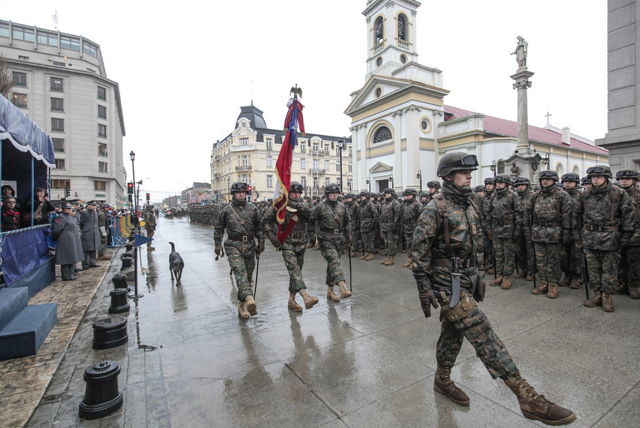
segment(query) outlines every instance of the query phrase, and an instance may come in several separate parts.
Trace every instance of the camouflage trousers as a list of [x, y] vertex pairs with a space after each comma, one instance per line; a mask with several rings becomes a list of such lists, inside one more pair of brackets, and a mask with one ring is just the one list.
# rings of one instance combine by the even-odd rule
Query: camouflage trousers
[[245, 302], [248, 295], [253, 295], [253, 292], [250, 280], [252, 276], [255, 266], [255, 256], [245, 257], [238, 253], [233, 253], [231, 254], [227, 254], [229, 263], [235, 277], [238, 291], [237, 295], [239, 302]]
[[360, 232], [356, 230], [352, 230], [351, 234], [350, 234], [352, 242], [351, 251], [355, 251], [357, 250], [359, 246], [360, 236]]
[[381, 235], [381, 231], [379, 225], [376, 225], [374, 237], [374, 244], [376, 249], [378, 249], [384, 245], [384, 243], [383, 239]]
[[493, 267], [494, 257], [493, 244], [492, 240], [490, 240], [487, 233], [483, 233], [484, 241], [484, 252], [485, 268], [491, 268]]
[[562, 247], [560, 243], [553, 244], [534, 242], [537, 272], [541, 279], [547, 281], [555, 283], [559, 282], [561, 278], [561, 260], [563, 253]]
[[527, 267], [527, 244], [526, 239], [523, 235], [520, 239], [516, 240], [515, 239], [516, 257], [516, 262], [521, 272], [526, 271]]
[[326, 284], [329, 286], [335, 286], [339, 282], [345, 280], [340, 264], [340, 256], [342, 251], [334, 242], [326, 240], [320, 240], [320, 248], [322, 255], [327, 262], [328, 263], [326, 273]]
[[[156, 231], [152, 228], [145, 228], [146, 230], [146, 234], [148, 238], [152, 238], [154, 236], [155, 232]], [[152, 242], [153, 241], [149, 241], [148, 243], [147, 241], [147, 247], [150, 247]]]
[[592, 290], [599, 290], [605, 293], [613, 293], [618, 286], [617, 271], [619, 265], [620, 255], [619, 251], [606, 251], [590, 249], [585, 249], [585, 255], [588, 266], [589, 280], [589, 285]]
[[499, 378], [505, 380], [514, 375], [517, 370], [516, 366], [504, 344], [493, 330], [489, 321], [482, 311], [476, 307], [471, 313], [458, 321], [452, 322], [442, 318], [441, 334], [437, 344], [436, 360], [440, 366], [452, 368], [460, 351], [465, 336], [474, 348], [478, 356], [494, 379]]
[[493, 238], [494, 256], [496, 258], [497, 274], [510, 277], [515, 269], [515, 244], [512, 238], [504, 239], [506, 238]]
[[412, 248], [413, 232], [409, 233], [405, 233], [405, 238], [407, 249], [407, 254], [410, 258], [410, 256], [412, 252]]
[[385, 229], [381, 231], [384, 242], [385, 252], [387, 256], [395, 256], [397, 252], [397, 234], [394, 234], [391, 229], [387, 230]]
[[301, 250], [286, 249], [282, 248], [282, 255], [289, 274], [289, 292], [294, 294], [306, 288], [302, 278], [302, 270], [304, 262], [305, 247], [303, 245]]
[[[562, 271], [567, 275], [575, 275], [580, 261], [581, 252], [581, 248], [576, 247], [576, 246], [572, 241], [570, 247], [562, 247], [562, 252], [561, 267]], [[568, 251], [571, 254], [567, 255]]]
[[626, 281], [628, 286], [640, 287], [640, 247], [635, 246], [633, 247], [628, 247], [626, 250], [626, 259], [628, 266]]
[[362, 238], [365, 251], [365, 252], [369, 253], [373, 253], [375, 249], [375, 242], [374, 233], [376, 232], [362, 232]]

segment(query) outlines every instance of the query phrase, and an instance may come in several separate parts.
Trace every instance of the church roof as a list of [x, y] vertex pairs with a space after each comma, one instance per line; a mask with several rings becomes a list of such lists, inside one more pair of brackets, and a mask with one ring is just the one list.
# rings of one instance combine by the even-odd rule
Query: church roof
[[246, 118], [251, 121], [250, 127], [253, 129], [262, 129], [267, 128], [266, 122], [263, 117], [263, 111], [254, 106], [253, 103], [249, 106], [241, 106], [241, 112], [237, 119], [235, 124], [234, 129], [238, 127], [238, 121], [241, 118]]
[[[570, 139], [570, 145], [562, 143], [562, 134], [550, 129], [541, 128], [533, 125], [529, 125], [529, 140], [533, 142], [538, 142], [566, 148], [567, 149], [573, 149], [608, 156], [609, 154], [608, 150], [593, 145], [572, 137]], [[493, 116], [484, 115], [483, 123], [484, 123], [485, 132], [492, 134], [517, 138], [518, 134], [517, 129], [517, 122], [504, 119]], [[445, 117], [445, 121], [452, 120], [477, 113], [471, 111], [451, 106], [444, 105]]]

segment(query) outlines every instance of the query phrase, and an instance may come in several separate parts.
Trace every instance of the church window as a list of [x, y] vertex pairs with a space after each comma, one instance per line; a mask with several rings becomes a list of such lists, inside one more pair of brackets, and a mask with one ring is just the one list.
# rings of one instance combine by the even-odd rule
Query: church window
[[562, 177], [560, 176], [564, 175], [564, 168], [562, 164], [563, 163], [558, 163], [556, 167], [556, 171], [559, 177]]
[[376, 61], [376, 66], [379, 67], [381, 66], [383, 61], [382, 58], [383, 57], [378, 57]]
[[376, 98], [379, 98], [381, 96], [382, 92], [381, 88], [378, 88], [375, 90], [375, 94]]
[[427, 134], [432, 131], [431, 130], [431, 121], [428, 117], [424, 116], [420, 119], [420, 127], [423, 133]]
[[407, 41], [407, 19], [405, 15], [404, 14], [400, 14], [397, 21], [398, 23], [398, 39], [401, 40]]
[[376, 19], [374, 26], [374, 45], [376, 45], [382, 41], [383, 41], [384, 37], [384, 21], [382, 16], [381, 16]]
[[405, 56], [404, 54], [400, 56], [400, 59], [402, 64], [406, 64], [407, 60], [406, 54]]
[[580, 170], [578, 166], [576, 164], [573, 169], [573, 173], [577, 175], [578, 175], [579, 178], [580, 175]]
[[384, 126], [381, 126], [375, 131], [373, 143], [378, 143], [390, 140], [392, 139], [392, 135], [391, 132], [388, 127]]
[[503, 161], [499, 161], [498, 164], [498, 174], [504, 173], [505, 171], [505, 163]]

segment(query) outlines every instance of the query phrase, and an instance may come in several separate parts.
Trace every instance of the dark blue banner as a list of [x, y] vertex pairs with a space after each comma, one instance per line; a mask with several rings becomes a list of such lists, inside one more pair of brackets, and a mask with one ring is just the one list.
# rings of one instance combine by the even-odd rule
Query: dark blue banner
[[1, 254], [2, 263], [1, 267], [6, 285], [11, 285], [22, 277], [40, 266], [50, 258], [47, 241], [50, 231], [50, 227], [40, 227], [31, 229], [22, 229], [14, 233], [2, 234], [2, 241], [0, 245], [2, 249]]

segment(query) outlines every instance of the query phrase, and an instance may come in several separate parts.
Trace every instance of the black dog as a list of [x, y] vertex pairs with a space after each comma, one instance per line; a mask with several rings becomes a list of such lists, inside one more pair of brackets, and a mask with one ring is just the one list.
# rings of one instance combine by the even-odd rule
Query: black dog
[[169, 258], [170, 269], [172, 280], [174, 279], [174, 274], [177, 281], [176, 285], [181, 285], [181, 279], [182, 273], [184, 266], [184, 262], [182, 258], [179, 253], [175, 251], [175, 246], [173, 242], [168, 242], [171, 246], [171, 252]]

